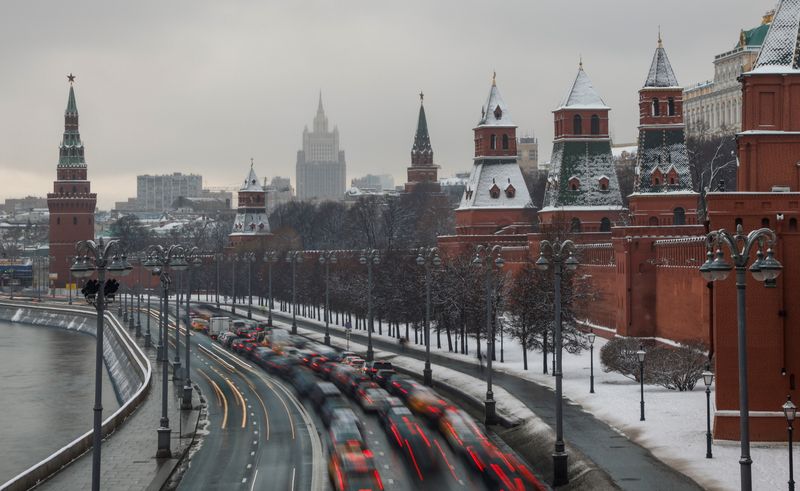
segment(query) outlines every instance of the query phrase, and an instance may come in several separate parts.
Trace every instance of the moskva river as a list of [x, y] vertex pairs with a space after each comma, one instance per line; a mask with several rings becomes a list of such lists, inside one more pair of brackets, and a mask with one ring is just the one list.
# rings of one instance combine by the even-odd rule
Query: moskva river
[[[73, 440], [92, 427], [92, 411], [94, 400], [94, 380], [95, 338], [85, 334], [54, 328], [40, 327], [0, 321], [0, 416], [0, 484], [7, 481]], [[107, 370], [103, 369], [103, 415], [104, 419], [119, 407]]]

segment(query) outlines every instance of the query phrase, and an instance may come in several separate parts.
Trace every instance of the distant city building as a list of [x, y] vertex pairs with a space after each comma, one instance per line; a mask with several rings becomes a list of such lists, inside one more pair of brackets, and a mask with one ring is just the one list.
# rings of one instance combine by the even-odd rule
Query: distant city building
[[296, 169], [297, 197], [301, 200], [343, 200], [346, 184], [346, 173], [345, 152], [340, 150], [338, 127], [328, 132], [328, 120], [324, 112], [321, 95], [320, 93], [317, 112], [313, 122], [313, 131], [309, 131], [307, 126], [303, 132], [303, 139], [302, 150], [298, 150]]
[[267, 213], [268, 215], [279, 206], [295, 199], [294, 190], [289, 177], [275, 176], [265, 188], [267, 195]]
[[30, 211], [39, 208], [47, 209], [47, 198], [43, 197], [29, 196], [22, 198], [8, 198], [0, 208], [2, 210], [10, 214], [14, 214], [19, 212]]
[[51, 272], [56, 274], [54, 287], [64, 287], [68, 279], [69, 259], [75, 255], [75, 245], [77, 241], [94, 239], [94, 217], [97, 195], [91, 192], [91, 184], [88, 178], [83, 146], [79, 131], [79, 118], [73, 85], [74, 77], [70, 73], [68, 77], [70, 84], [67, 107], [65, 113], [65, 127], [62, 142], [59, 149], [59, 162], [57, 168], [57, 179], [53, 185], [53, 192], [47, 195], [50, 222], [49, 229], [49, 254], [52, 259]]
[[368, 175], [358, 178], [351, 179], [351, 186], [363, 190], [386, 191], [393, 191], [395, 186], [394, 183], [394, 177], [388, 174], [375, 175], [371, 174], [366, 174]]
[[158, 175], [137, 175], [137, 192], [136, 201], [138, 208], [142, 211], [163, 211], [171, 209], [178, 198], [202, 197], [202, 176], [195, 174], [184, 174], [177, 172], [172, 174]]
[[774, 15], [774, 11], [769, 11], [764, 15], [761, 25], [749, 30], [741, 30], [735, 48], [715, 56], [714, 61], [715, 72], [713, 81], [701, 82], [685, 89], [683, 95], [684, 116], [689, 136], [726, 133], [731, 135], [741, 130], [742, 96], [741, 85], [737, 78], [742, 74], [751, 70], [757, 58]]
[[517, 142], [518, 162], [520, 167], [523, 172], [529, 174], [534, 174], [539, 170], [538, 159], [538, 139], [532, 136], [519, 137]]

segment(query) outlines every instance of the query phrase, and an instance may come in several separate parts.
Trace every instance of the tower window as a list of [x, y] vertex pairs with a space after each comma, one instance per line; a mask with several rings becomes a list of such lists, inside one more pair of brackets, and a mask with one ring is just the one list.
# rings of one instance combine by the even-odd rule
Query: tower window
[[609, 232], [611, 227], [611, 223], [609, 219], [607, 217], [603, 217], [600, 222], [600, 232]]
[[580, 115], [576, 114], [573, 118], [573, 134], [576, 135], [581, 135], [582, 133], [582, 118]]
[[496, 135], [492, 134], [490, 137], [490, 149], [494, 150], [495, 148], [496, 150], [496, 143], [497, 143], [496, 139]]
[[507, 150], [509, 149], [509, 139], [507, 134], [503, 134], [502, 137], [502, 149]]
[[60, 225], [61, 222], [60, 217], [57, 217], [56, 224], [59, 225]]
[[600, 119], [598, 115], [595, 114], [591, 116], [591, 124], [590, 122], [591, 130], [591, 134], [594, 135], [599, 135], [600, 133]]
[[581, 233], [582, 225], [580, 219], [576, 217], [573, 217], [571, 221], [571, 232], [577, 233]]
[[797, 232], [797, 227], [798, 223], [797, 219], [793, 217], [794, 218], [790, 218], [789, 223], [789, 231], [792, 232]]
[[673, 210], [673, 224], [676, 225], [685, 225], [685, 211], [682, 207], [678, 207]]
[[575, 191], [579, 190], [580, 186], [580, 182], [578, 178], [576, 177], [572, 177], [568, 182], [569, 188], [570, 190]]
[[671, 98], [668, 98], [668, 115], [670, 116], [674, 116], [675, 114], [675, 102], [673, 97], [669, 97]]
[[659, 225], [659, 221], [657, 217], [651, 216], [649, 219], [649, 225], [652, 226], [657, 226]]
[[771, 227], [770, 226], [770, 222], [769, 218], [763, 218], [761, 222], [761, 226], [767, 228]]
[[653, 98], [652, 101], [652, 116], [660, 116], [660, 112], [659, 101], [657, 98]]
[[489, 191], [490, 197], [494, 199], [498, 199], [500, 195], [500, 190], [499, 186], [495, 183], [490, 189]]
[[77, 217], [74, 216], [73, 219], [73, 225], [77, 225], [78, 222]]

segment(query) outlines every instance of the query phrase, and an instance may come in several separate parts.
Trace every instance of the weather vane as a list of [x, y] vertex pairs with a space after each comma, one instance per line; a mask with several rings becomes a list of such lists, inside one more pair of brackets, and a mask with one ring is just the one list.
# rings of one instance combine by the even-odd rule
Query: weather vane
[[424, 93], [421, 91], [419, 94], [421, 102], [425, 101], [424, 100]]

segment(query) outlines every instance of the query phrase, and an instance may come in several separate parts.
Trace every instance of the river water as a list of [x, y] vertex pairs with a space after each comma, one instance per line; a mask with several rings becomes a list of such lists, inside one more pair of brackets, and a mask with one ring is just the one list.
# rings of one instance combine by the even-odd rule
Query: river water
[[[94, 402], [94, 381], [95, 337], [67, 330], [0, 321], [0, 416], [0, 484], [14, 477], [92, 428], [92, 410]], [[103, 415], [104, 419], [119, 407], [107, 370], [103, 370]]]

